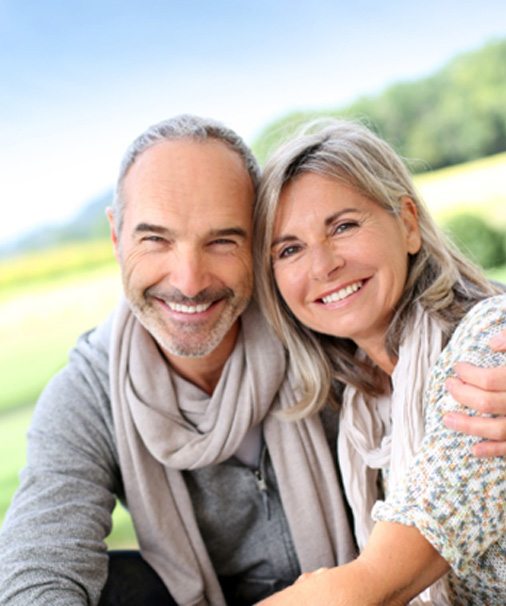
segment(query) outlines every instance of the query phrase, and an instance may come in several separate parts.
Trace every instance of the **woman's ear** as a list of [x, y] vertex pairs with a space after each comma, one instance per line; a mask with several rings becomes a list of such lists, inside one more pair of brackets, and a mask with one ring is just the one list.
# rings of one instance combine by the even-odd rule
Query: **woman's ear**
[[414, 254], [420, 250], [421, 244], [421, 238], [418, 217], [418, 210], [416, 204], [410, 197], [404, 196], [401, 200], [401, 205], [400, 218], [404, 227], [405, 233], [407, 253]]

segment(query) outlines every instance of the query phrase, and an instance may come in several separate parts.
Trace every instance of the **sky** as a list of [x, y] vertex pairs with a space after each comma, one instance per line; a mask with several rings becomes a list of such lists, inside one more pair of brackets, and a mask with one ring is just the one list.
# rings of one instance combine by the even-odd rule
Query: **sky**
[[0, 243], [9, 241], [37, 226], [67, 220], [90, 201], [112, 189], [121, 158], [128, 144], [149, 125], [182, 112], [217, 118], [236, 130], [250, 144], [269, 123], [293, 110], [340, 108], [362, 95], [374, 95], [393, 83], [428, 76], [461, 52], [473, 51], [493, 39], [506, 37], [506, 2], [502, 0], [426, 0], [421, 2], [362, 0], [249, 0], [22, 0], [0, 0], [0, 198], [1, 202]]

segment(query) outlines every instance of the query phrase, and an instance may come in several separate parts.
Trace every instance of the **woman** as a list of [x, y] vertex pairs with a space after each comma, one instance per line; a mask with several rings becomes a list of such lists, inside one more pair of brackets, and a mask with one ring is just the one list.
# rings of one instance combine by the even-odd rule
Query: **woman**
[[346, 492], [353, 511], [361, 556], [349, 565], [316, 573], [268, 600], [264, 605], [305, 604], [339, 605], [404, 604], [451, 571], [412, 603], [455, 604], [504, 604], [506, 593], [506, 552], [504, 500], [506, 489], [506, 459], [477, 459], [470, 454], [475, 438], [449, 432], [440, 421], [443, 413], [460, 409], [444, 388], [456, 362], [461, 359], [483, 366], [504, 365], [505, 355], [490, 352], [487, 341], [506, 326], [506, 299], [494, 286], [443, 237], [417, 195], [408, 171], [393, 149], [367, 129], [351, 122], [334, 121], [306, 132], [281, 147], [266, 165], [255, 218], [258, 245], [257, 274], [260, 303], [288, 350], [295, 377], [301, 381], [301, 400], [292, 413], [298, 417], [314, 413], [332, 398], [334, 381], [343, 400], [339, 440], [339, 460]]

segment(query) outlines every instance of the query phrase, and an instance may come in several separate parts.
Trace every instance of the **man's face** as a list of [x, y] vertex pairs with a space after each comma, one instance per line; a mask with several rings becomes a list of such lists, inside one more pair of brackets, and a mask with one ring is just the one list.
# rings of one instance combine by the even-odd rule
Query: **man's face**
[[124, 218], [120, 235], [113, 232], [116, 254], [121, 267], [124, 290], [133, 311], [139, 320], [158, 342], [169, 360], [171, 356], [192, 357], [208, 356], [217, 350], [227, 357], [233, 348], [238, 328], [238, 319], [250, 300], [253, 285], [252, 264], [252, 208], [254, 193], [250, 177], [239, 156], [223, 143], [215, 140], [200, 142], [189, 140], [175, 140], [160, 143], [142, 153], [130, 168], [123, 182]]

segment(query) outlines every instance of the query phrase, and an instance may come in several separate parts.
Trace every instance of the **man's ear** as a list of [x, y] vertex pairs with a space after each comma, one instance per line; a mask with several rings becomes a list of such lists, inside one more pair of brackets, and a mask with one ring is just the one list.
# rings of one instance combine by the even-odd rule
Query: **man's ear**
[[421, 245], [421, 238], [418, 217], [418, 210], [414, 201], [410, 197], [404, 196], [401, 201], [401, 210], [400, 217], [405, 229], [406, 246], [408, 253], [413, 254], [417, 253], [420, 249]]
[[116, 224], [114, 212], [112, 207], [106, 207], [106, 215], [109, 223], [111, 240], [113, 245], [114, 255], [119, 263], [119, 241], [118, 234], [116, 228]]

